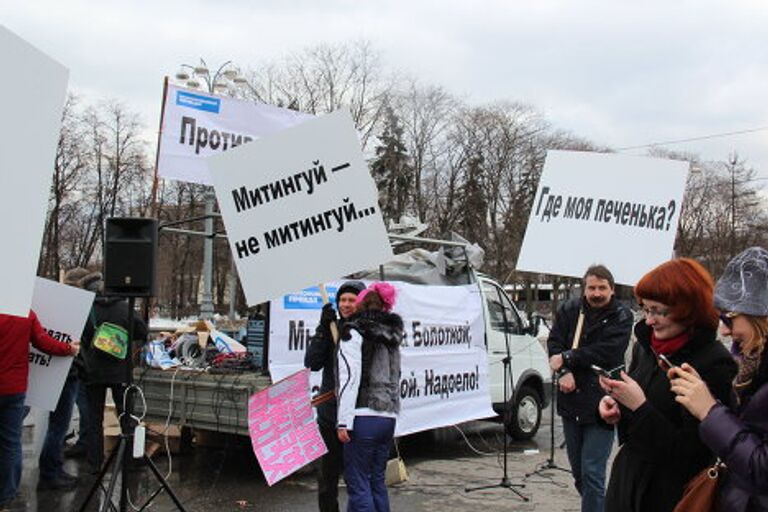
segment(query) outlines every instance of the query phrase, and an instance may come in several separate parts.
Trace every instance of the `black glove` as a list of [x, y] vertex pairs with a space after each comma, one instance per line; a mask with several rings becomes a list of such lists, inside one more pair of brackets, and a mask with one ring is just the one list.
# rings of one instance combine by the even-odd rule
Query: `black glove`
[[330, 325], [335, 322], [337, 318], [336, 313], [332, 304], [328, 303], [323, 306], [320, 321], [320, 326], [324, 331], [330, 332]]

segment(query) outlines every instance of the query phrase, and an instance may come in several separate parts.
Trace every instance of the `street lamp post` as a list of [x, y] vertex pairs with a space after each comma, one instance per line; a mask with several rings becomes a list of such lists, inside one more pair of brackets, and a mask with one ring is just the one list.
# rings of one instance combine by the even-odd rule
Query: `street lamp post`
[[[241, 77], [237, 69], [232, 66], [232, 61], [226, 61], [212, 75], [202, 57], [198, 66], [183, 64], [175, 76], [179, 81], [185, 81], [186, 86], [192, 88], [198, 88], [203, 84], [210, 94], [246, 84], [247, 80]], [[205, 206], [203, 265], [203, 291], [200, 309], [200, 316], [204, 319], [212, 319], [214, 312], [213, 296], [212, 292], [213, 284], [213, 245], [215, 236], [214, 223], [214, 215], [215, 195], [212, 187], [207, 187], [204, 198]], [[195, 77], [202, 79], [204, 83], [197, 81]], [[191, 70], [191, 74], [187, 73], [187, 69]], [[233, 310], [230, 306], [230, 315]]]

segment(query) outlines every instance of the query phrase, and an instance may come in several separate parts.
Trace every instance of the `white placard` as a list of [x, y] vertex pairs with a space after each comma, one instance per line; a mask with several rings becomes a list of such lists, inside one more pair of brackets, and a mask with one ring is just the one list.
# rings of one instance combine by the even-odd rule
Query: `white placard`
[[[61, 341], [69, 342], [80, 339], [94, 299], [95, 293], [41, 278], [36, 278], [32, 307], [44, 329], [53, 337]], [[55, 410], [59, 397], [72, 362], [72, 357], [50, 356], [30, 346], [29, 382], [26, 397], [26, 404], [50, 411]]]
[[580, 277], [591, 264], [602, 263], [610, 269], [618, 284], [633, 285], [650, 269], [671, 258], [684, 195], [689, 163], [672, 160], [585, 152], [549, 151], [532, 208], [516, 270]]
[[32, 300], [33, 289], [48, 202], [67, 84], [68, 72], [66, 68], [0, 25], [0, 64], [6, 72], [0, 83], [0, 96], [3, 100], [3, 111], [0, 126], [0, 231], [8, 243], [4, 244], [2, 264], [0, 268], [0, 284], [5, 293], [0, 294], [0, 312], [23, 317], [27, 316]]
[[316, 119], [209, 159], [216, 193], [232, 251], [248, 304], [255, 305], [298, 289], [382, 264], [393, 256], [382, 217], [378, 208], [377, 190], [363, 159], [356, 131], [348, 112], [340, 111]]
[[[431, 286], [392, 282], [398, 293], [394, 311], [403, 317], [406, 336], [401, 352], [401, 412], [397, 420], [396, 432], [398, 436], [487, 417], [496, 416], [491, 407], [487, 357], [484, 345], [484, 324], [481, 300], [478, 285], [450, 286]], [[277, 381], [303, 368], [304, 356], [308, 341], [319, 321], [322, 303], [318, 288], [309, 288], [272, 301], [270, 305], [269, 368], [273, 381]], [[334, 297], [343, 280], [327, 284], [329, 297]], [[321, 375], [319, 371], [312, 376], [313, 393], [319, 390]]]
[[212, 181], [208, 170], [207, 157], [221, 153], [237, 146], [299, 124], [315, 116], [288, 109], [213, 95], [168, 84], [164, 100], [163, 119], [158, 150], [158, 175], [162, 177], [210, 185]]

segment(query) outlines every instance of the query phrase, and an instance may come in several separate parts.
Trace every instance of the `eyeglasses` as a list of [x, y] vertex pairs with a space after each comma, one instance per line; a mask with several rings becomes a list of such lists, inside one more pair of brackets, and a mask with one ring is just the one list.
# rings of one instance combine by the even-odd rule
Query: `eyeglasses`
[[662, 309], [642, 307], [642, 311], [646, 317], [659, 317], [666, 318], [671, 312], [667, 309]]
[[733, 328], [733, 318], [734, 318], [740, 315], [740, 313], [734, 312], [722, 311], [719, 316], [720, 321], [724, 324], [726, 328], [731, 329]]

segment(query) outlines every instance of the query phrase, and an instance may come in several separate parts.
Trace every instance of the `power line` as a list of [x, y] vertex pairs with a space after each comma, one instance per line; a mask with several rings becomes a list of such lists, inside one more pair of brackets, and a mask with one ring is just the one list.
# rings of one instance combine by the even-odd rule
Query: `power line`
[[764, 126], [751, 129], [742, 130], [729, 132], [725, 132], [702, 136], [689, 138], [658, 142], [640, 145], [617, 148], [616, 151], [621, 151], [654, 147], [689, 142], [725, 137], [750, 133], [768, 130], [768, 126]]

